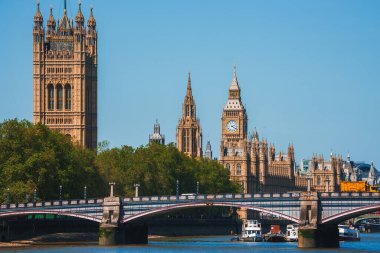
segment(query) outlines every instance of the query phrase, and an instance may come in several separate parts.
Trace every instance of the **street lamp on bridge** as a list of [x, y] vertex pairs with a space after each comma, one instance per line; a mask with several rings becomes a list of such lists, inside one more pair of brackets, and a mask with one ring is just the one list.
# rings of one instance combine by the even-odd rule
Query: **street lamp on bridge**
[[34, 194], [33, 203], [36, 203], [37, 201], [37, 189], [34, 189]]
[[87, 200], [87, 187], [85, 184], [84, 189], [84, 200]]
[[178, 200], [179, 197], [179, 181], [177, 178], [176, 183], [176, 196]]
[[196, 195], [200, 194], [199, 193], [199, 181], [197, 181], [196, 184]]
[[59, 199], [61, 203], [62, 201], [62, 185], [60, 185], [59, 188]]
[[114, 186], [117, 184], [115, 182], [111, 182], [109, 183], [110, 187], [110, 197], [114, 197]]
[[311, 190], [311, 182], [312, 176], [310, 170], [307, 174], [307, 192], [310, 192]]
[[134, 183], [135, 191], [135, 197], [138, 197], [139, 195], [139, 190], [140, 184], [136, 183], [135, 185]]
[[9, 205], [10, 203], [10, 191], [9, 193], [10, 189], [8, 187], [7, 189], [6, 200], [6, 204]]

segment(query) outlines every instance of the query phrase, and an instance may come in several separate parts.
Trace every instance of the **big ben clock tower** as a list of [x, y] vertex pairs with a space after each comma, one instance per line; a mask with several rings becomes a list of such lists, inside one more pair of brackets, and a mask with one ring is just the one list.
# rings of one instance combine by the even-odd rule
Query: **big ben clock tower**
[[251, 192], [249, 183], [250, 169], [250, 164], [249, 149], [250, 143], [247, 137], [247, 126], [248, 120], [245, 108], [241, 100], [240, 88], [238, 82], [236, 74], [236, 67], [235, 65], [233, 79], [229, 89], [229, 95], [228, 100], [224, 108], [222, 116], [222, 131], [220, 153], [220, 161], [225, 168], [229, 169], [231, 178], [232, 180], [237, 181], [242, 185], [242, 192], [246, 193]]

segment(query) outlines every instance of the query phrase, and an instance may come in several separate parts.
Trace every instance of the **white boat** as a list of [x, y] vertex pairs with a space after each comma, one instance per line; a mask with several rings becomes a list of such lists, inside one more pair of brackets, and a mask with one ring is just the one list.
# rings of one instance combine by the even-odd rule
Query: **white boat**
[[339, 240], [342, 241], [360, 241], [360, 234], [359, 230], [351, 226], [347, 225], [338, 225], [339, 235]]
[[287, 225], [286, 234], [287, 241], [293, 242], [298, 241], [298, 233], [299, 225], [297, 224], [289, 224], [291, 225]]
[[260, 223], [256, 220], [248, 220], [242, 223], [242, 234], [240, 239], [243, 241], [254, 242], [259, 242], [263, 241], [263, 237], [261, 229], [261, 223]]

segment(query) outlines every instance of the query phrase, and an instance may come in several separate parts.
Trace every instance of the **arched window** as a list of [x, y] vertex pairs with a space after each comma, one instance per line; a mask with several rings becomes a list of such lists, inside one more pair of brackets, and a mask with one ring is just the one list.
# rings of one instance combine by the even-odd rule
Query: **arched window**
[[228, 170], [229, 172], [230, 170], [230, 164], [228, 163], [227, 162], [226, 167]]
[[58, 84], [57, 87], [57, 108], [58, 110], [62, 110], [63, 106], [63, 90], [62, 85]]
[[71, 110], [71, 86], [68, 84], [66, 84], [65, 87], [65, 109], [67, 110]]
[[241, 175], [241, 166], [242, 165], [238, 164], [236, 166], [236, 173], [237, 177], [239, 175]]
[[321, 185], [321, 179], [319, 175], [317, 177], [317, 185]]
[[48, 110], [54, 110], [54, 88], [52, 84], [49, 84], [48, 87]]

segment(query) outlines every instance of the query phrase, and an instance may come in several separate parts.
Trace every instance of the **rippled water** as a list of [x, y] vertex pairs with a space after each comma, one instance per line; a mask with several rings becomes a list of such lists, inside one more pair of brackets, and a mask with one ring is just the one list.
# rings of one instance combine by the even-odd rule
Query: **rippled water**
[[298, 249], [296, 243], [264, 243], [229, 242], [231, 237], [227, 236], [221, 237], [206, 237], [172, 238], [168, 238], [157, 240], [151, 240], [148, 245], [134, 245], [109, 247], [87, 246], [66, 246], [30, 248], [26, 249], [8, 249], [0, 250], [0, 252], [40, 253], [128, 253], [149, 253], [163, 252], [167, 253], [198, 252], [198, 253], [205, 252], [215, 253], [226, 252], [240, 253], [241, 252], [263, 252], [267, 253], [290, 252], [305, 252], [309, 253], [326, 252], [340, 252], [344, 253], [357, 252], [380, 252], [380, 233], [375, 234], [362, 234], [362, 240], [359, 242], [341, 242], [341, 248], [337, 249], [324, 249], [302, 250]]

